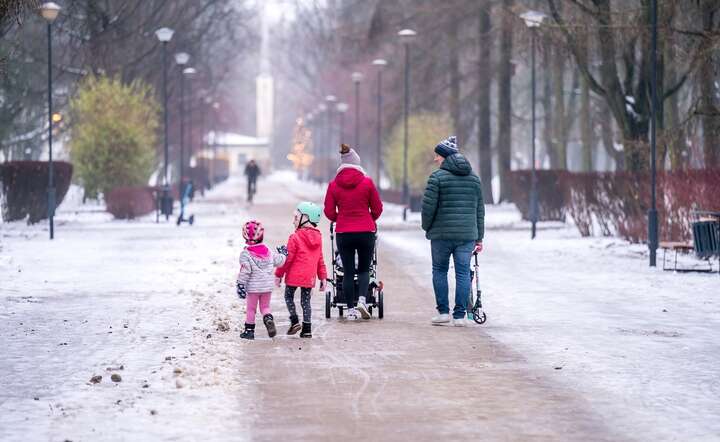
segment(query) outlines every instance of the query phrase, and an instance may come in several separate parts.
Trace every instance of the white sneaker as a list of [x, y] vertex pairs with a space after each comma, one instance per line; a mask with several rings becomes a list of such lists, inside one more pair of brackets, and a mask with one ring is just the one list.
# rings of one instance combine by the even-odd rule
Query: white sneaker
[[469, 326], [465, 317], [463, 317], [458, 319], [453, 319], [453, 325], [456, 327], [464, 327]]
[[449, 314], [439, 314], [435, 316], [431, 319], [431, 321], [432, 325], [441, 326], [445, 325], [449, 325], [451, 321], [451, 318]]
[[358, 302], [357, 310], [360, 314], [363, 320], [368, 320], [372, 317], [371, 316], [367, 307], [365, 303], [363, 302]]
[[352, 308], [348, 310], [346, 316], [346, 320], [352, 321], [356, 321], [358, 318], [358, 312], [356, 308]]

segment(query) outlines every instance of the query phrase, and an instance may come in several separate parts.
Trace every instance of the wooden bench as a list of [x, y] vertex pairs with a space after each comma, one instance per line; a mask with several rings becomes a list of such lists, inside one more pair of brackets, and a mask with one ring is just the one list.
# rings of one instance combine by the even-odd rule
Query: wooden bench
[[[696, 211], [692, 212], [694, 220], [692, 223], [692, 229], [693, 241], [681, 242], [674, 241], [660, 242], [659, 246], [663, 249], [663, 270], [672, 270], [676, 272], [713, 272], [712, 257], [718, 257], [720, 262], [720, 212]], [[708, 261], [709, 269], [688, 268], [682, 269], [677, 268], [677, 258], [679, 253], [688, 254], [693, 251], [699, 259]], [[668, 250], [675, 252], [674, 265], [672, 268], [667, 267], [666, 260], [666, 255]], [[720, 266], [718, 272], [720, 274]]]
[[[681, 271], [690, 271], [692, 270], [677, 269], [677, 261], [678, 253], [688, 254], [694, 251], [694, 246], [693, 242], [689, 241], [682, 242], [680, 241], [661, 241], [659, 244], [660, 248], [663, 249], [663, 270], [668, 271], [666, 270]], [[669, 249], [675, 253], [674, 262], [674, 267], [670, 268], [666, 266], [666, 254]]]

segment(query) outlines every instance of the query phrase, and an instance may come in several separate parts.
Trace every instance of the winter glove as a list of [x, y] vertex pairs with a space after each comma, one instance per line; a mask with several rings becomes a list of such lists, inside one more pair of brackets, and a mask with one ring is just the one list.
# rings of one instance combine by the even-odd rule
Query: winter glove
[[320, 286], [319, 288], [320, 292], [325, 292], [327, 286], [326, 285], [326, 280], [322, 279], [320, 281]]
[[277, 252], [285, 256], [286, 258], [288, 255], [288, 250], [286, 246], [285, 245], [281, 245], [276, 248]]
[[247, 293], [244, 283], [243, 285], [240, 281], [236, 281], [236, 292], [240, 299], [245, 299], [247, 295]]
[[473, 254], [477, 254], [483, 251], [483, 245], [482, 241], [477, 241], [475, 245], [475, 247], [473, 251]]
[[280, 286], [281, 288], [282, 278], [278, 277], [275, 277], [275, 286], [279, 288]]

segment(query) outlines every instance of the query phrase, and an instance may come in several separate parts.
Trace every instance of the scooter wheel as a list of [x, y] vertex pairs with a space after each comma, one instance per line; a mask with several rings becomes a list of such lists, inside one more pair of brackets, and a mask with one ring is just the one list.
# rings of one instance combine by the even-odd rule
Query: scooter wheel
[[481, 312], [481, 313], [479, 316], [477, 313], [473, 312], [473, 320], [478, 324], [483, 324], [485, 323], [487, 318], [485, 312]]

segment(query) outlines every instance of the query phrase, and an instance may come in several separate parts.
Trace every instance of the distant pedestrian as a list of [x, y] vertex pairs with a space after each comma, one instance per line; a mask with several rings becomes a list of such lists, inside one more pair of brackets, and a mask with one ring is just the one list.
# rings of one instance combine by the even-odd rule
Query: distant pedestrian
[[260, 222], [253, 220], [245, 223], [243, 227], [243, 236], [247, 244], [240, 256], [240, 268], [237, 279], [236, 286], [238, 296], [242, 299], [247, 299], [245, 326], [240, 338], [254, 340], [255, 322], [255, 317], [258, 304], [263, 317], [263, 321], [271, 338], [277, 334], [273, 316], [270, 307], [270, 303], [274, 280], [273, 275], [274, 268], [281, 265], [285, 262], [285, 256], [280, 253], [274, 253], [263, 243], [264, 235], [264, 228]]
[[435, 293], [438, 314], [431, 319], [432, 325], [449, 325], [451, 321], [449, 310], [447, 274], [451, 255], [454, 261], [456, 278], [455, 304], [452, 317], [452, 324], [459, 326], [468, 325], [465, 319], [468, 299], [471, 288], [470, 263], [472, 254], [482, 252], [484, 231], [484, 204], [480, 180], [465, 157], [459, 153], [455, 136], [451, 136], [435, 147], [435, 162], [440, 167], [430, 175], [423, 198], [422, 211], [422, 227], [431, 243], [433, 288]]
[[[370, 278], [369, 272], [375, 248], [377, 226], [376, 222], [383, 212], [383, 205], [376, 187], [371, 178], [367, 175], [362, 167], [359, 155], [346, 144], [341, 144], [341, 164], [334, 179], [329, 183], [325, 198], [324, 213], [329, 220], [336, 223], [337, 242], [344, 273], [342, 288], [348, 309], [346, 319], [355, 321], [360, 313], [363, 319], [370, 319], [370, 315], [366, 302]], [[355, 277], [356, 273], [358, 278], [357, 292], [355, 288]]]
[[[287, 247], [283, 250], [287, 257], [284, 265], [278, 268], [275, 273], [277, 287], [281, 285], [283, 277], [285, 281], [285, 300], [290, 316], [290, 326], [286, 334], [292, 335], [301, 330], [300, 337], [305, 338], [311, 338], [311, 300], [312, 290], [319, 279], [319, 288], [322, 293], [326, 289], [327, 271], [323, 260], [322, 235], [317, 226], [321, 217], [321, 208], [312, 202], [302, 202], [297, 207], [293, 221], [296, 231], [289, 237]], [[300, 325], [294, 300], [295, 291], [300, 288], [300, 298], [303, 315], [302, 330]]]
[[261, 174], [261, 170], [253, 158], [246, 165], [244, 173], [247, 178], [247, 201], [252, 203], [254, 195], [257, 191], [257, 179]]

